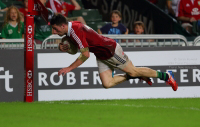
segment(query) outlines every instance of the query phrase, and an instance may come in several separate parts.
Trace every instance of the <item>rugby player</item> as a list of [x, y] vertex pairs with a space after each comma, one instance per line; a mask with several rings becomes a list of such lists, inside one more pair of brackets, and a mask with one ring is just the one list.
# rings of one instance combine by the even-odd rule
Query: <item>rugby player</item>
[[[99, 34], [89, 27], [77, 21], [68, 22], [65, 17], [60, 14], [55, 14], [52, 18], [50, 23], [53, 29], [53, 33], [61, 36], [65, 35], [73, 41], [79, 49], [81, 53], [79, 57], [69, 66], [61, 69], [58, 71], [58, 75], [64, 75], [69, 72], [76, 68], [85, 62], [90, 56], [90, 52], [94, 53], [97, 59], [98, 69], [99, 67], [99, 73], [102, 84], [105, 88], [109, 88], [128, 80], [138, 78], [145, 81], [150, 85], [152, 84], [150, 77], [154, 78], [158, 78], [162, 80], [166, 81], [167, 84], [171, 86], [174, 91], [177, 91], [178, 85], [174, 79], [174, 75], [172, 71], [165, 72], [161, 72], [153, 70], [149, 68], [143, 67], [135, 67], [129, 59], [128, 57], [123, 51], [122, 47], [112, 39]], [[126, 74], [119, 74], [112, 76], [112, 70], [115, 68], [122, 70]], [[59, 49], [64, 52], [68, 51], [68, 46], [61, 43], [59, 45]]]

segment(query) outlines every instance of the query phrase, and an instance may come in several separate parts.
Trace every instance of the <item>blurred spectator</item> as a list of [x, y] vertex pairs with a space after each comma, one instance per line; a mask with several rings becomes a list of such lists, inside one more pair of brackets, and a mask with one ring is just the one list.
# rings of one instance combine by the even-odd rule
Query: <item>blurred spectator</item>
[[182, 26], [190, 33], [192, 33], [192, 27], [191, 23], [196, 21], [200, 19], [200, 3], [199, 3], [200, 1], [198, 0], [180, 0], [178, 10], [177, 16], [179, 21], [180, 20], [182, 22]]
[[[144, 34], [145, 26], [143, 22], [141, 21], [138, 21], [134, 22], [133, 28], [134, 32], [133, 34], [139, 34], [137, 35]], [[141, 41], [146, 42], [153, 42], [154, 40], [147, 39], [149, 40], [146, 39], [144, 40], [145, 39], [141, 40], [142, 39], [138, 40], [137, 38], [136, 42], [143, 42]], [[135, 41], [131, 39], [130, 41], [129, 39], [129, 42], [133, 42]]]
[[10, 8], [9, 6], [7, 13], [6, 11], [6, 16], [5, 18], [3, 27], [1, 35], [3, 39], [15, 39], [24, 38], [24, 24], [25, 23], [21, 22], [20, 15], [20, 13], [17, 7], [13, 6], [11, 6]]
[[24, 23], [24, 17], [28, 11], [28, 0], [22, 0], [22, 1], [24, 5], [24, 7], [19, 9], [19, 10], [21, 13], [20, 14], [22, 23], [23, 21]]
[[144, 32], [145, 27], [143, 22], [141, 21], [138, 21], [134, 22], [133, 28], [134, 32], [134, 34], [143, 34]]
[[0, 11], [7, 11], [8, 9], [6, 5], [1, 1], [0, 2]]
[[[68, 16], [68, 12], [71, 11], [75, 10], [79, 10], [81, 9], [80, 5], [75, 1], [77, 0], [70, 0], [72, 4], [69, 4], [63, 1], [59, 0], [49, 0], [46, 5], [46, 7], [47, 7], [52, 9], [54, 13], [60, 13], [67, 17]], [[79, 16], [80, 17], [76, 17], [66, 18], [70, 21], [79, 21], [83, 23], [84, 24], [86, 24], [85, 19], [84, 21], [83, 17]]]
[[[122, 23], [118, 23], [120, 22], [122, 17], [121, 13], [117, 10], [113, 10], [111, 13], [111, 23], [107, 24], [101, 28], [99, 30], [98, 28], [98, 33], [101, 34], [128, 34], [128, 30]], [[117, 40], [116, 40], [117, 42], [119, 41]]]
[[28, 0], [22, 0], [22, 1], [24, 5], [24, 7], [19, 9], [19, 10], [23, 15], [27, 15], [26, 14], [28, 11]]
[[178, 9], [178, 4], [180, 0], [166, 0], [166, 2], [168, 13], [169, 15], [176, 19], [177, 7]]
[[[37, 16], [37, 14], [34, 18], [35, 27], [35, 31], [34, 38], [36, 43], [38, 44], [42, 44], [42, 43], [44, 40], [45, 39], [49, 36], [52, 35], [52, 28], [49, 24], [49, 23], [47, 24], [41, 16]], [[47, 7], [48, 13], [48, 21], [50, 21], [54, 14], [52, 10], [48, 8]], [[47, 0], [40, 0], [43, 5], [45, 5], [46, 1]]]

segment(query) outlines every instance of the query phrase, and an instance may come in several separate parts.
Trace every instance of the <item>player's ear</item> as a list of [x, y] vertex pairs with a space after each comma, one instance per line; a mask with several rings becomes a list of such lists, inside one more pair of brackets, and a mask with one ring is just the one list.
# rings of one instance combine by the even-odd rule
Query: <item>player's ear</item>
[[65, 25], [64, 22], [61, 26], [62, 29], [65, 29]]

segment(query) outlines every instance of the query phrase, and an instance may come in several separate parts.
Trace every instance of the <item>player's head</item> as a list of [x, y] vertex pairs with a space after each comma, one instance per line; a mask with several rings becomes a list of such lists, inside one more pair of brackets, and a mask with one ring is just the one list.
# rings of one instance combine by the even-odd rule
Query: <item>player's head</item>
[[66, 18], [67, 17], [65, 17], [61, 14], [55, 14], [52, 18], [50, 22], [51, 26], [52, 25], [54, 35], [55, 34], [59, 34], [57, 35], [61, 36], [65, 35], [68, 31], [67, 26], [68, 26], [68, 22]]
[[134, 22], [133, 28], [134, 32], [134, 34], [143, 34], [144, 32], [145, 27], [143, 22], [139, 21], [135, 21], [137, 22]]
[[116, 24], [121, 20], [122, 16], [120, 12], [121, 11], [115, 10], [114, 9], [111, 13], [111, 20], [113, 24]]

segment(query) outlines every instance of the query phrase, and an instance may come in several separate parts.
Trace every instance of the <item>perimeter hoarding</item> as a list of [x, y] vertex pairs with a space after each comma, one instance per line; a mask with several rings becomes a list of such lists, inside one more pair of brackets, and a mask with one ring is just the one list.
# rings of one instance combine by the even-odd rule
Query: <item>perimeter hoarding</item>
[[[72, 100], [95, 99], [122, 99], [151, 98], [169, 98], [196, 97], [200, 97], [200, 59], [197, 54], [200, 54], [199, 47], [186, 47], [174, 48], [170, 47], [168, 48], [164, 48], [124, 48], [125, 52], [133, 62], [135, 66], [143, 66], [152, 68], [152, 69], [164, 71], [171, 70], [175, 72], [175, 76], [179, 86], [178, 90], [174, 92], [171, 87], [167, 86], [164, 82], [158, 79], [152, 79], [153, 83], [153, 86], [149, 86], [144, 82], [139, 82], [139, 80], [130, 80], [123, 83], [112, 88], [108, 89], [104, 89], [100, 80], [98, 73], [98, 69], [96, 63], [96, 58], [92, 53], [90, 58], [86, 62], [76, 69], [62, 77], [63, 76], [58, 77], [57, 73], [59, 69], [69, 66], [80, 54], [72, 55], [53, 50], [36, 50], [35, 59], [36, 62], [34, 80], [36, 85], [34, 89], [35, 93], [34, 97], [36, 101], [63, 100]], [[120, 71], [116, 70], [116, 73], [121, 73]]]
[[[175, 92], [163, 82], [156, 79], [152, 79], [154, 85], [149, 86], [145, 83], [134, 80], [127, 81], [113, 88], [107, 89], [103, 88], [98, 74], [98, 70], [95, 57], [92, 53], [88, 60], [78, 68], [69, 73], [65, 76], [58, 77], [57, 73], [59, 69], [68, 66], [77, 58], [79, 54], [75, 55], [70, 55], [66, 53], [62, 53], [57, 50], [35, 50], [34, 53], [34, 81], [35, 85], [34, 90], [34, 101], [64, 100], [100, 99], [106, 99], [149, 98], [172, 98], [195, 97], [200, 97], [200, 56], [199, 58], [200, 51], [200, 47], [179, 47], [174, 48], [172, 47], [166, 48], [124, 48], [125, 52], [136, 66], [146, 66], [156, 70], [166, 71], [167, 70], [174, 70], [176, 79], [179, 84], [179, 89]], [[19, 49], [14, 49], [10, 50], [0, 50], [0, 102], [24, 101], [24, 51]], [[120, 71], [116, 71], [116, 73], [121, 73]]]
[[5, 102], [20, 101], [24, 101], [24, 50], [17, 50], [14, 49], [10, 50], [0, 50], [0, 102]]

